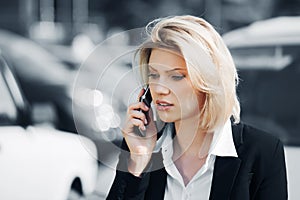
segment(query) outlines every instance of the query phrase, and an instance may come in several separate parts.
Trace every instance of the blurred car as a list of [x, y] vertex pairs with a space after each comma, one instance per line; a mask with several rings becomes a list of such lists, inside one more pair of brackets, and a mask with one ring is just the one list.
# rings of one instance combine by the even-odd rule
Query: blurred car
[[246, 27], [231, 31], [223, 35], [224, 41], [228, 46], [237, 67], [240, 78], [238, 90], [242, 110], [241, 115], [241, 119], [246, 122], [262, 129], [280, 138], [285, 145], [289, 184], [289, 200], [299, 199], [300, 195], [298, 188], [300, 177], [299, 168], [300, 170], [300, 108], [299, 104], [300, 100], [300, 22], [300, 16], [295, 17], [279, 17], [256, 22]]
[[16, 76], [20, 82], [20, 86], [30, 104], [39, 103], [49, 103], [54, 107], [56, 114], [55, 126], [59, 129], [72, 132], [76, 132], [75, 126], [72, 113], [72, 100], [71, 95], [72, 85], [77, 72], [77, 69], [56, 57], [40, 44], [22, 36], [6, 30], [0, 29], [0, 47], [3, 55], [5, 55], [6, 60], [10, 65], [14, 67]]
[[[113, 148], [120, 143], [122, 137], [118, 127], [120, 123], [121, 114], [126, 112], [128, 96], [131, 94], [135, 81], [130, 72], [131, 70], [131, 59], [127, 52], [131, 51], [132, 47], [107, 45], [102, 48], [98, 48], [87, 61], [78, 60], [75, 54], [72, 54], [72, 47], [68, 46], [48, 44], [42, 44], [6, 30], [0, 29], [0, 47], [7, 63], [15, 69], [15, 74], [20, 83], [20, 86], [30, 105], [48, 105], [48, 109], [52, 109], [53, 123], [57, 129], [80, 134], [93, 140], [97, 147], [99, 159], [102, 160], [110, 157], [110, 142], [113, 141]], [[110, 66], [106, 65], [111, 62]]]
[[229, 47], [239, 72], [240, 80], [239, 96], [242, 106], [242, 117], [248, 121], [272, 133], [281, 138], [284, 143], [290, 145], [300, 145], [300, 107], [298, 103], [300, 102], [300, 69], [300, 29], [298, 25], [300, 24], [300, 17], [278, 17], [280, 18], [271, 19], [254, 23], [248, 27], [232, 31], [222, 36]]
[[32, 119], [31, 110], [28, 106], [12, 70], [1, 55], [0, 60], [0, 101], [0, 168], [0, 199], [11, 200], [53, 200], [82, 199], [81, 196], [90, 194], [94, 189], [96, 184], [98, 168], [96, 146], [91, 140], [81, 136], [72, 134], [67, 132], [59, 131], [48, 125], [32, 125]]
[[125, 116], [128, 104], [130, 104], [133, 97], [135, 102], [139, 91], [138, 82], [134, 76], [131, 64], [133, 54], [136, 47], [123, 45], [102, 44], [95, 49], [81, 66], [74, 83], [73, 98], [73, 115], [78, 133], [86, 136], [90, 138], [96, 143], [98, 151], [98, 157], [101, 162], [107, 164], [118, 158], [119, 146], [123, 138], [119, 127]]

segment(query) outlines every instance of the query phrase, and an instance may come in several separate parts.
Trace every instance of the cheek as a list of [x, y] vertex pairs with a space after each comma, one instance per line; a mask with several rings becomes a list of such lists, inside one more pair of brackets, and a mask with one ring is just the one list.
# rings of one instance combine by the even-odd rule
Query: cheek
[[196, 113], [200, 112], [204, 105], [205, 99], [205, 95], [202, 93], [197, 92], [193, 91], [185, 91], [183, 95], [180, 97], [184, 97], [183, 98], [179, 99], [180, 104], [182, 109], [186, 109], [187, 111]]
[[186, 89], [184, 90], [179, 91], [181, 92], [176, 93], [176, 98], [178, 102], [179, 103], [181, 108], [189, 108], [193, 107], [194, 109], [197, 105], [198, 107], [198, 98], [195, 92], [191, 90]]

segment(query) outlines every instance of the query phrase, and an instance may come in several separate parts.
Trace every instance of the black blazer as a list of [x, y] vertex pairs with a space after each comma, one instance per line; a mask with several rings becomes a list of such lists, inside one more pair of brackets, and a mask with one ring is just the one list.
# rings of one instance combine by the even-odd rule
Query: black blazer
[[[232, 157], [216, 157], [210, 194], [210, 200], [277, 200], [283, 200], [287, 199], [287, 184], [285, 160], [283, 146], [281, 142], [276, 138], [252, 127], [240, 123], [237, 125], [232, 125], [233, 139], [238, 154], [238, 158]], [[141, 199], [162, 200], [164, 197], [165, 188], [167, 181], [167, 172], [163, 166], [157, 170], [151, 171], [151, 164], [149, 165], [147, 170], [142, 174], [141, 178], [134, 176], [126, 171], [127, 167], [127, 159], [129, 155], [123, 152], [120, 155], [120, 159], [118, 165], [118, 169], [112, 186], [109, 192], [107, 199], [111, 200], [120, 199], [130, 199], [143, 200]], [[151, 162], [162, 163], [162, 156], [160, 152], [152, 155]], [[126, 143], [124, 142], [121, 148], [128, 150]]]

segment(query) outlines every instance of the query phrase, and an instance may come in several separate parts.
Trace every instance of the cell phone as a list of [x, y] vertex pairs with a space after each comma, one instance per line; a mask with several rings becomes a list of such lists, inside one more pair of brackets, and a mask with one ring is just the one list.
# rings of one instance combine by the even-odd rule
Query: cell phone
[[[145, 91], [144, 93], [139, 99], [140, 102], [144, 102], [146, 106], [150, 109], [152, 100], [152, 96], [151, 95], [149, 86], [147, 85], [146, 89], [145, 87]], [[140, 109], [140, 111], [144, 113], [149, 124], [150, 121], [149, 110], [148, 111], [144, 111]], [[145, 131], [138, 129], [138, 131], [136, 131], [139, 135], [140, 136], [145, 137], [146, 135], [146, 131]], [[147, 126], [147, 124], [144, 125]]]
[[[144, 102], [148, 108], [150, 108], [152, 100], [152, 96], [151, 95], [149, 86], [148, 85], [145, 89], [145, 92], [144, 93], [139, 99], [140, 102]], [[149, 110], [147, 111], [141, 111], [146, 115], [147, 119], [147, 121], [149, 117], [148, 112], [149, 114]]]

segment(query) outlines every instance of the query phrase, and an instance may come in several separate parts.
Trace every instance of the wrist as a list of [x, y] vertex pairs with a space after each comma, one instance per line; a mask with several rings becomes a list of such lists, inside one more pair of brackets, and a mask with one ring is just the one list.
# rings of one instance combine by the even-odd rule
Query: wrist
[[138, 154], [140, 155], [135, 154], [131, 154], [128, 163], [128, 171], [132, 174], [137, 177], [141, 177], [140, 176], [143, 172], [150, 161], [151, 157], [151, 154]]

